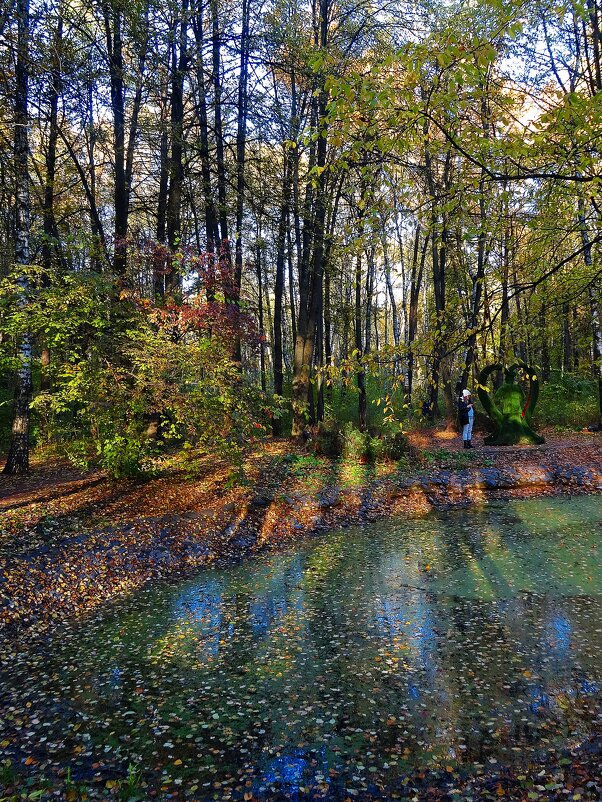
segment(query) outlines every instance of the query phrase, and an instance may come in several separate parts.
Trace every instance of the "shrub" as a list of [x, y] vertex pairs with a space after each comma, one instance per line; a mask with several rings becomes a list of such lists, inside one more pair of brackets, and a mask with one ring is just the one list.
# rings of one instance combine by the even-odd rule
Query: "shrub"
[[395, 461], [398, 461], [408, 456], [409, 446], [405, 435], [401, 432], [391, 432], [384, 435], [381, 440], [381, 457]]
[[101, 460], [101, 466], [108, 472], [111, 477], [116, 479], [127, 478], [137, 478], [149, 474], [152, 467], [152, 450], [148, 441], [144, 442], [137, 438], [120, 435], [116, 435], [101, 442], [98, 447]]
[[335, 458], [339, 457], [343, 452], [344, 439], [342, 430], [339, 424], [333, 420], [326, 420], [319, 423], [313, 443], [313, 450], [317, 454]]
[[564, 374], [554, 373], [549, 381], [542, 384], [539, 401], [535, 411], [534, 421], [535, 427], [543, 425], [580, 429], [596, 421], [598, 404], [596, 392], [598, 387], [591, 378], [582, 377], [572, 374]]

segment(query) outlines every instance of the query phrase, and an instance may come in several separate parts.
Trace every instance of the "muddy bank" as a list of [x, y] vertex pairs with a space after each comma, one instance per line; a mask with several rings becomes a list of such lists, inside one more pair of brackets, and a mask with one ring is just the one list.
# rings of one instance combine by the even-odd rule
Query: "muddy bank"
[[[9, 516], [28, 507], [26, 498], [4, 506], [2, 546], [0, 552], [0, 637], [8, 639], [41, 633], [55, 624], [96, 608], [111, 598], [131, 591], [153, 579], [188, 575], [217, 560], [232, 559], [263, 549], [278, 547], [301, 536], [392, 515], [421, 516], [431, 511], [487, 502], [487, 499], [561, 493], [599, 493], [602, 489], [602, 462], [599, 449], [573, 447], [563, 450], [528, 450], [514, 456], [504, 452], [502, 466], [482, 464], [458, 470], [437, 469], [410, 476], [395, 474], [369, 480], [352, 488], [326, 482], [311, 493], [289, 473], [284, 462], [258, 474], [254, 487], [226, 495], [211, 507], [206, 500], [195, 496], [186, 485], [179, 486], [179, 496], [191, 495], [188, 506], [180, 499], [173, 514], [137, 515], [130, 520], [98, 525], [98, 515], [86, 520], [87, 506], [81, 516], [73, 518], [56, 516], [56, 509], [35, 495], [36, 516], [16, 521]], [[149, 493], [166, 492], [150, 485]], [[97, 478], [91, 478], [91, 486], [98, 487]], [[486, 454], [476, 459], [487, 463]], [[74, 493], [70, 486], [65, 495]]]

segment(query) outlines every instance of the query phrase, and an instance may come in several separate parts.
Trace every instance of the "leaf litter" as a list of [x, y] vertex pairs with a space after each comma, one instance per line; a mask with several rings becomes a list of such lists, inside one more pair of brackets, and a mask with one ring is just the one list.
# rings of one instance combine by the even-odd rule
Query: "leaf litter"
[[411, 520], [394, 520], [343, 530], [235, 565], [208, 569], [190, 580], [147, 587], [84, 620], [59, 626], [38, 640], [6, 646], [1, 658], [0, 757], [5, 798], [32, 798], [231, 799], [599, 799], [601, 793], [602, 717], [602, 569], [598, 555], [602, 500], [586, 496], [578, 498], [533, 499]]

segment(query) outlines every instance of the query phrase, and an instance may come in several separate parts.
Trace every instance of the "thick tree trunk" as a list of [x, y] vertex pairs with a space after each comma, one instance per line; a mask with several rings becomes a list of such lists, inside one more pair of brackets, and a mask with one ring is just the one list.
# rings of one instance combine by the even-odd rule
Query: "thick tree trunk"
[[[28, 129], [29, 29], [29, 0], [17, 0], [16, 5], [18, 31], [15, 76], [14, 142], [16, 242], [15, 249], [15, 263], [26, 268], [29, 264], [30, 202], [30, 187], [28, 163], [29, 144]], [[30, 407], [32, 395], [32, 359], [30, 334], [26, 332], [22, 336], [18, 349], [20, 363], [17, 371], [12, 432], [8, 456], [4, 469], [6, 474], [21, 474], [29, 471], [29, 437]], [[27, 302], [28, 280], [24, 270], [18, 281], [20, 293], [19, 304], [24, 307]]]
[[[322, 302], [324, 260], [326, 206], [326, 173], [327, 133], [326, 114], [328, 97], [325, 87], [325, 74], [318, 75], [315, 110], [312, 114], [312, 130], [317, 134], [315, 144], [317, 175], [315, 193], [315, 208], [313, 218], [310, 223], [311, 200], [314, 196], [312, 189], [313, 175], [308, 183], [306, 193], [306, 210], [303, 234], [303, 252], [299, 273], [300, 297], [297, 336], [295, 347], [292, 408], [293, 412], [292, 435], [299, 438], [303, 434], [310, 390], [310, 374], [313, 363], [316, 329]], [[329, 0], [320, 0], [319, 28], [316, 32], [316, 44], [325, 49], [327, 44]], [[310, 245], [314, 245], [313, 250], [310, 270]], [[309, 166], [311, 171], [313, 161], [310, 153]]]

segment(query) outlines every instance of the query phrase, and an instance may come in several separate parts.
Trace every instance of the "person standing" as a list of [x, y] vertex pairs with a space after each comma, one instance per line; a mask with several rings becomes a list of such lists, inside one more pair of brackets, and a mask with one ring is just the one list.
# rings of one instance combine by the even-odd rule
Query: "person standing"
[[471, 441], [472, 437], [472, 433], [475, 411], [474, 403], [469, 389], [464, 389], [458, 403], [459, 421], [462, 428], [463, 442], [465, 450], [473, 447]]

